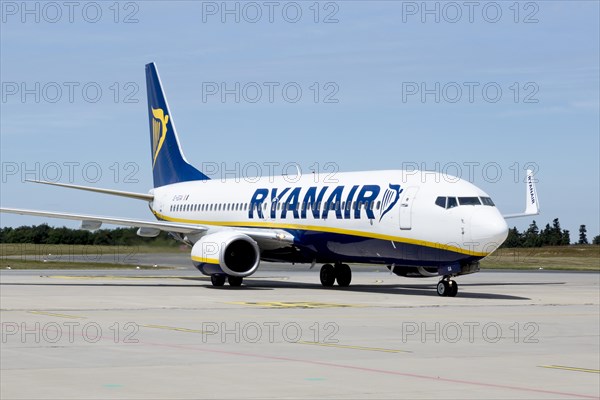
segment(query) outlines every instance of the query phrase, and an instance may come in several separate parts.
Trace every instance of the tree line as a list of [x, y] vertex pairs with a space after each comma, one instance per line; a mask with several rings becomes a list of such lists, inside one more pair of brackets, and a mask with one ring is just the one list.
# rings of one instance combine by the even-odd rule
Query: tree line
[[[561, 229], [559, 219], [555, 218], [550, 226], [549, 222], [544, 228], [540, 230], [535, 220], [529, 225], [528, 229], [520, 233], [516, 227], [509, 229], [508, 236], [502, 247], [508, 248], [523, 247], [558, 246], [566, 246], [573, 244], [589, 244], [586, 225], [580, 225], [579, 232], [579, 236], [578, 240], [572, 243], [569, 230]], [[592, 244], [600, 244], [600, 235], [593, 238]]]
[[[85, 245], [108, 245], [121, 246], [142, 245], [165, 246], [175, 246], [179, 244], [165, 232], [161, 232], [157, 238], [146, 238], [136, 235], [137, 228], [100, 229], [92, 232], [85, 230], [62, 227], [58, 228], [51, 227], [46, 224], [41, 225], [23, 226], [17, 228], [7, 227], [0, 229], [0, 243], [64, 244]], [[508, 236], [502, 247], [512, 248], [519, 247], [564, 246], [572, 244], [569, 230], [561, 229], [559, 219], [555, 218], [551, 224], [547, 224], [541, 231], [534, 220], [524, 232], [519, 232], [516, 227], [509, 229]], [[581, 225], [579, 229], [579, 238], [576, 244], [588, 244], [586, 225]], [[600, 235], [593, 238], [592, 244], [600, 244]]]
[[167, 232], [161, 232], [159, 236], [155, 238], [147, 238], [141, 237], [136, 234], [137, 228], [100, 229], [92, 232], [85, 230], [62, 227], [57, 228], [42, 224], [43, 225], [23, 226], [17, 228], [7, 227], [0, 229], [0, 243], [22, 243], [45, 244], [93, 245], [124, 246], [140, 245], [163, 246], [178, 246], [177, 242], [168, 236]]

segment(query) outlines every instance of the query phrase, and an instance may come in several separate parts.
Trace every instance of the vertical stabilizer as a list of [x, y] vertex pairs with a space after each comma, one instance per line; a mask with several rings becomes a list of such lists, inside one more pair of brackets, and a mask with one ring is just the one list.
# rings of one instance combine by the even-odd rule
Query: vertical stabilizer
[[146, 77], [151, 145], [151, 157], [154, 183], [154, 187], [158, 187], [179, 182], [210, 179], [207, 176], [188, 163], [181, 149], [175, 127], [155, 64], [151, 63], [146, 65]]

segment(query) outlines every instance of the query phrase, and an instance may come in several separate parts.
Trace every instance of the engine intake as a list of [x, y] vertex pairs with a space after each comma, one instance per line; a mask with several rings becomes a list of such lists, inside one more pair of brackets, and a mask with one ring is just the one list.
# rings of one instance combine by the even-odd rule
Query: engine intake
[[223, 231], [206, 235], [196, 242], [192, 248], [191, 257], [196, 268], [206, 275], [210, 275], [222, 273], [232, 276], [245, 277], [254, 273], [258, 268], [260, 261], [260, 251], [256, 242], [247, 235], [233, 231]]

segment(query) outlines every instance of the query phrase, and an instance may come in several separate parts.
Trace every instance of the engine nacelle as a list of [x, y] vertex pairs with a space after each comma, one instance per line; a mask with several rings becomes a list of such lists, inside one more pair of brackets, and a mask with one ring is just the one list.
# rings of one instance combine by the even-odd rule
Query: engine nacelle
[[257, 243], [247, 235], [233, 231], [222, 231], [203, 236], [200, 240], [195, 243], [192, 248], [191, 257], [195, 267], [205, 275], [224, 274], [240, 277], [245, 277], [251, 275], [257, 270], [260, 260], [260, 252]]

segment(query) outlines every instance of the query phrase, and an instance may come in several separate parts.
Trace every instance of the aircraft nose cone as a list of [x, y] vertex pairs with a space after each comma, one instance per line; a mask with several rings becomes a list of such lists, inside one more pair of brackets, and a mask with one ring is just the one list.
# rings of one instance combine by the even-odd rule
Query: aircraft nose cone
[[473, 214], [471, 218], [471, 240], [476, 243], [476, 247], [485, 252], [490, 253], [498, 248], [506, 239], [508, 235], [508, 227], [505, 220], [496, 208], [486, 207], [478, 207], [473, 210]]

